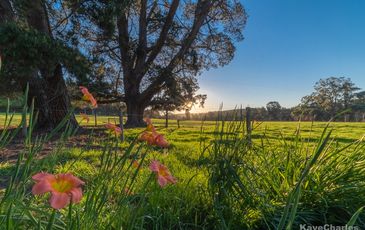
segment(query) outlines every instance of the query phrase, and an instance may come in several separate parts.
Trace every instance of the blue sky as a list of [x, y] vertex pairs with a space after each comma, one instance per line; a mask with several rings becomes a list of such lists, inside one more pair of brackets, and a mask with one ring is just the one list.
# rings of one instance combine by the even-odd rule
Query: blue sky
[[[302, 97], [312, 92], [313, 86], [319, 79], [334, 76], [339, 77], [343, 76], [351, 78], [354, 83], [361, 88], [365, 89], [365, 0], [242, 0], [249, 17], [247, 25], [244, 32], [245, 40], [237, 45], [237, 51], [234, 60], [228, 65], [222, 68], [205, 72], [198, 77], [201, 89], [199, 93], [205, 93], [209, 96], [205, 107], [205, 111], [217, 110], [221, 102], [225, 109], [233, 108], [237, 105], [250, 106], [254, 107], [265, 106], [267, 102], [275, 100], [285, 107], [290, 107], [299, 103]], [[194, 111], [202, 111], [200, 108]]]

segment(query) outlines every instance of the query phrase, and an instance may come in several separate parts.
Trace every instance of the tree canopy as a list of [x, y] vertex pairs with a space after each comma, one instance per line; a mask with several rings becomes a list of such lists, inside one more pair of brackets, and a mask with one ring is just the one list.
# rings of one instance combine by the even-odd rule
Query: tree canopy
[[[46, 129], [51, 129], [58, 125], [70, 112], [70, 102], [65, 82], [65, 73], [78, 75], [80, 77], [87, 75], [89, 63], [78, 50], [73, 48], [66, 42], [60, 39], [54, 32], [52, 22], [55, 21], [54, 15], [50, 12], [50, 5], [56, 5], [58, 1], [33, 0], [35, 1], [13, 0], [0, 0], [0, 52], [3, 57], [3, 66], [4, 70], [0, 76], [2, 83], [0, 87], [3, 93], [20, 91], [24, 90], [26, 85], [29, 84], [29, 105], [34, 100], [35, 109], [38, 114], [37, 126]], [[75, 117], [71, 115], [69, 120], [74, 126], [78, 126]]]
[[[91, 60], [98, 60], [95, 66], [99, 73], [98, 79], [92, 78], [74, 79], [76, 84], [90, 85], [94, 86], [102, 103], [124, 101], [127, 105], [128, 117], [127, 126], [143, 125], [143, 112], [145, 108], [156, 104], [156, 100], [161, 93], [181, 89], [188, 79], [195, 77], [204, 70], [226, 65], [233, 59], [235, 51], [234, 43], [243, 39], [243, 31], [247, 18], [246, 12], [240, 1], [207, 0], [187, 1], [174, 0], [170, 1], [149, 1], [145, 0], [135, 1], [120, 1], [116, 0], [106, 1], [99, 0], [83, 1], [67, 0], [69, 1], [61, 1], [62, 8], [68, 16], [67, 22], [56, 30], [67, 40], [76, 42], [72, 44], [84, 51]], [[108, 87], [97, 87], [101, 84]]]
[[334, 117], [341, 112], [347, 110], [356, 109], [356, 103], [358, 108], [361, 103], [363, 93], [357, 93], [360, 89], [352, 82], [350, 78], [340, 77], [329, 77], [331, 78], [322, 79], [317, 82], [314, 87], [314, 92], [311, 94], [302, 98], [302, 101], [299, 108], [302, 113], [306, 114], [310, 114], [321, 120], [328, 120]]

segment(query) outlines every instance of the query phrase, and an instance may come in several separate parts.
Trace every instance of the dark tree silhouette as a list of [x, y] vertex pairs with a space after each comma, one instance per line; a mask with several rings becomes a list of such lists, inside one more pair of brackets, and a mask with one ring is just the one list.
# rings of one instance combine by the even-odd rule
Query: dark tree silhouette
[[[86, 1], [80, 5], [80, 1], [68, 0], [68, 6], [71, 25], [66, 26], [62, 33], [66, 36], [72, 36], [83, 42], [74, 45], [83, 47], [93, 59], [97, 58], [100, 62], [97, 67], [104, 70], [99, 79], [103, 79], [106, 81], [100, 81], [93, 78], [76, 80], [80, 84], [93, 84], [98, 91], [100, 103], [123, 101], [126, 103], [128, 116], [127, 126], [144, 126], [143, 117], [144, 110], [153, 104], [155, 98], [164, 88], [172, 86], [182, 78], [193, 77], [199, 74], [202, 70], [225, 65], [231, 61], [235, 52], [234, 42], [244, 39], [242, 33], [247, 17], [243, 7], [240, 1], [214, 0], [183, 1], [177, 0], [161, 0], [149, 1], [145, 0], [131, 1], [127, 8], [126, 1], [114, 0], [107, 1], [97, 0]], [[106, 90], [95, 85], [102, 82], [111, 86]]]
[[[48, 9], [46, 6], [46, 1], [41, 0], [27, 1], [20, 1], [0, 0], [0, 50], [3, 56], [4, 66], [4, 84], [2, 85], [6, 90], [17, 91], [24, 89], [26, 84], [29, 83], [29, 104], [33, 98], [35, 102], [35, 109], [38, 114], [37, 126], [41, 128], [51, 129], [58, 125], [70, 111], [70, 102], [63, 74], [63, 66], [75, 65], [80, 63], [77, 59], [82, 59], [78, 53], [68, 48], [65, 44], [54, 38], [51, 27]], [[73, 125], [77, 125], [76, 120], [72, 114], [69, 119]]]

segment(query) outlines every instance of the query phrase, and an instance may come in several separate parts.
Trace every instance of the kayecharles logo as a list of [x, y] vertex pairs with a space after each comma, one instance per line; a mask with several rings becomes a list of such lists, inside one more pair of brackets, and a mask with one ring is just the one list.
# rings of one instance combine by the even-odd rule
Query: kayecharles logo
[[346, 226], [348, 225], [340, 226], [330, 224], [326, 224], [321, 226], [315, 226], [303, 224], [300, 224], [300, 230], [360, 230], [362, 229], [358, 226]]

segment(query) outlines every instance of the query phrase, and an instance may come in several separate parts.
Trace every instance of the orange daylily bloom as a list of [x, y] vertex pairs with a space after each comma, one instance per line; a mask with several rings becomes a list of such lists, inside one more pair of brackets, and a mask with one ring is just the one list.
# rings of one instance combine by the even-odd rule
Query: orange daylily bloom
[[93, 108], [97, 108], [98, 106], [97, 107], [97, 102], [95, 98], [93, 96], [88, 90], [86, 87], [81, 86], [79, 87], [82, 93], [83, 93], [83, 98], [81, 98], [85, 101], [89, 101], [91, 104]]
[[163, 148], [167, 148], [169, 145], [169, 144], [163, 135], [158, 133], [157, 132], [150, 119], [148, 117], [146, 120], [147, 126], [146, 130], [142, 132], [143, 133], [139, 136], [139, 140], [141, 141], [145, 141], [150, 145], [158, 146]]
[[149, 132], [145, 131], [140, 135], [139, 140], [142, 141], [146, 141], [148, 145], [157, 146], [162, 148], [166, 148], [169, 147], [169, 143], [168, 142], [162, 134], [158, 134], [157, 132]]
[[50, 192], [51, 194], [49, 201], [52, 208], [57, 209], [61, 209], [67, 206], [70, 202], [75, 203], [79, 203], [82, 198], [82, 191], [81, 186], [85, 184], [83, 181], [69, 173], [65, 174], [60, 174], [56, 175], [45, 173], [36, 173], [32, 178], [36, 183], [31, 190], [34, 195], [39, 195]]
[[156, 130], [152, 123], [151, 119], [150, 118], [146, 118], [146, 120], [145, 120], [147, 124], [147, 126], [146, 131], [151, 132], [156, 132]]
[[145, 141], [150, 145], [154, 145], [155, 139], [155, 135], [156, 137], [155, 133], [146, 131], [145, 131], [140, 135], [139, 140], [141, 141]]
[[149, 167], [151, 171], [156, 173], [157, 177], [157, 180], [160, 186], [163, 187], [165, 186], [169, 183], [175, 184], [177, 182], [176, 178], [173, 177], [167, 167], [155, 160], [153, 160], [150, 165], [150, 167]]
[[89, 124], [90, 119], [88, 115], [83, 113], [80, 113], [81, 118], [82, 117], [81, 121], [85, 120], [87, 124], [88, 122]]
[[132, 165], [136, 168], [138, 168], [140, 165], [138, 161], [137, 160], [133, 160]]
[[121, 128], [113, 124], [108, 123], [108, 124], [105, 125], [105, 126], [110, 132], [111, 133], [115, 135], [120, 135], [122, 131]]
[[169, 143], [168, 142], [162, 134], [158, 134], [155, 138], [154, 143], [156, 146], [162, 147], [160, 148], [165, 148], [169, 147]]

